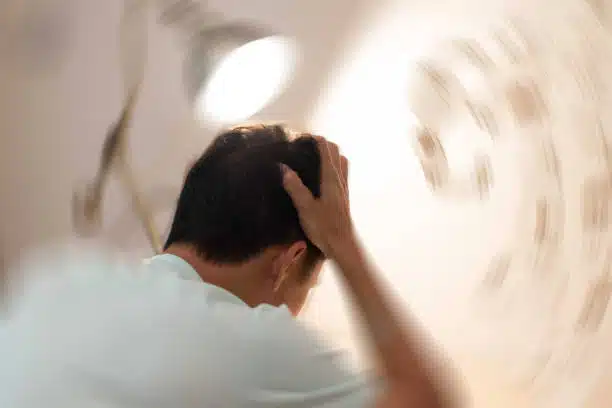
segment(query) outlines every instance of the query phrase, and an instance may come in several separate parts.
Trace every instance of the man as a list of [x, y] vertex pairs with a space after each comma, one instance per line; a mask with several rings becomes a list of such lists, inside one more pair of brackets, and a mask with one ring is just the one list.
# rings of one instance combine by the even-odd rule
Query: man
[[[163, 255], [152, 258], [139, 268], [122, 267], [99, 260], [55, 266], [62, 278], [50, 278], [27, 305], [16, 308], [4, 329], [5, 368], [0, 379], [0, 406], [4, 408], [106, 407], [121, 408], [241, 408], [271, 407], [288, 408], [326, 407], [331, 408], [437, 408], [448, 407], [448, 397], [437, 384], [426, 355], [382, 288], [380, 280], [368, 262], [353, 229], [348, 200], [348, 163], [335, 145], [322, 138], [305, 135], [292, 136], [283, 126], [258, 125], [233, 128], [219, 135], [187, 173]], [[379, 368], [378, 379], [353, 373], [341, 357], [331, 352], [321, 340], [295, 320], [318, 277], [324, 259], [334, 263], [364, 321], [376, 354]]]

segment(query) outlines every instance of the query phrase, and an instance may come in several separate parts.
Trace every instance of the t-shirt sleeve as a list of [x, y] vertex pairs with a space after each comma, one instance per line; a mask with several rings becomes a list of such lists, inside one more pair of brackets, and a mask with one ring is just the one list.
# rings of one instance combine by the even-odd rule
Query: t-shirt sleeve
[[378, 394], [379, 384], [375, 377], [367, 373], [360, 373], [351, 366], [348, 354], [333, 349], [315, 333], [296, 323], [281, 330], [270, 330], [266, 343], [258, 345], [259, 350], [249, 375], [244, 379], [249, 383], [246, 388], [248, 403], [255, 407], [302, 408], [373, 408]]

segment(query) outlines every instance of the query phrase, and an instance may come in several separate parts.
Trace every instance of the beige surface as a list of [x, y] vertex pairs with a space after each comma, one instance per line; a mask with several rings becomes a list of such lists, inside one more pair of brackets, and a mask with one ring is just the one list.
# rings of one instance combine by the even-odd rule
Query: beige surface
[[[121, 1], [67, 0], [6, 0], [0, 6], [0, 56], [0, 133], [3, 139], [0, 154], [0, 208], [3, 219], [0, 228], [0, 241], [8, 259], [14, 259], [16, 251], [52, 238], [71, 235], [70, 202], [73, 186], [91, 177], [97, 164], [99, 150], [107, 128], [117, 118], [123, 99], [117, 31], [121, 10]], [[142, 99], [138, 107], [131, 143], [134, 166], [145, 190], [179, 185], [186, 162], [204, 147], [211, 136], [211, 129], [202, 129], [193, 122], [184, 96], [180, 74], [182, 55], [171, 32], [151, 23], [149, 58]], [[303, 62], [289, 91], [262, 113], [259, 117], [304, 123], [355, 15], [367, 9], [365, 1], [306, 2], [222, 0], [209, 2], [213, 8], [226, 12], [227, 19], [250, 19], [295, 37], [302, 47]], [[36, 21], [36, 27], [44, 25], [32, 16], [57, 17], [63, 30], [56, 30], [48, 20], [48, 31], [66, 34], [58, 37], [57, 52], [33, 61], [28, 56], [41, 56], [40, 49], [56, 49], [43, 41], [48, 34], [33, 35], [27, 22]], [[124, 196], [112, 186], [105, 208], [106, 228], [111, 228], [127, 211]], [[113, 230], [114, 238], [128, 239], [131, 248], [146, 248], [146, 243], [137, 226], [128, 222], [121, 231]], [[171, 201], [162, 203], [162, 212], [172, 206]]]
[[[515, 376], [514, 364], [520, 361], [523, 368], [540, 357], [524, 347], [538, 340], [544, 349], [556, 338], [540, 328], [537, 302], [551, 293], [510, 291], [507, 297], [472, 297], [484, 276], [491, 256], [506, 245], [516, 223], [525, 181], [531, 174], [513, 158], [525, 156], [520, 144], [507, 144], [497, 157], [505, 170], [495, 173], [495, 190], [484, 204], [472, 199], [461, 201], [445, 200], [432, 194], [407, 137], [411, 126], [404, 85], [417, 54], [433, 49], [440, 38], [430, 28], [449, 27], [467, 31], [509, 6], [505, 2], [447, 1], [430, 8], [424, 3], [396, 1], [397, 8], [385, 11], [383, 2], [351, 1], [267, 1], [217, 0], [212, 3], [230, 15], [255, 18], [294, 35], [303, 43], [305, 64], [288, 93], [261, 114], [262, 118], [280, 118], [296, 123], [306, 123], [314, 110], [314, 125], [338, 140], [353, 160], [354, 208], [359, 229], [396, 291], [426, 325], [450, 349], [454, 350], [473, 397], [474, 407], [540, 407], [527, 387], [507, 379]], [[0, 7], [2, 51], [7, 58], [0, 58], [0, 133], [3, 143], [0, 153], [0, 246], [7, 260], [15, 259], [20, 250], [47, 240], [71, 235], [69, 203], [74, 185], [92, 175], [105, 130], [120, 109], [122, 95], [115, 35], [120, 11], [119, 1], [69, 0], [4, 0]], [[182, 176], [185, 162], [204, 146], [212, 133], [192, 123], [178, 77], [181, 56], [168, 32], [152, 26], [149, 68], [142, 102], [131, 145], [136, 168], [148, 193], [157, 196], [160, 222], [169, 215], [168, 205]], [[65, 51], [45, 69], [26, 69], [6, 47], [8, 35], [32, 8], [46, 4], [64, 7], [67, 33]], [[146, 254], [146, 243], [134, 219], [129, 216], [123, 194], [113, 186], [105, 208], [105, 241]], [[326, 282], [313, 300], [313, 317], [340, 343], [356, 346], [336, 286]], [[609, 375], [600, 374], [586, 407], [609, 408]], [[590, 359], [606, 360], [606, 339], [591, 347]], [[584, 378], [557, 385], [560, 396], [571, 395]], [[557, 3], [540, 0], [540, 12], [557, 9]], [[435, 27], [426, 17], [434, 12], [445, 14]], [[573, 174], [583, 166], [567, 158], [568, 173]], [[507, 299], [524, 313], [508, 313]], [[478, 20], [474, 22], [470, 8], [478, 6]], [[327, 73], [337, 61], [330, 77]], [[391, 66], [391, 71], [376, 71]]]
[[[597, 115], [608, 133], [610, 35], [598, 26], [598, 19], [580, 1], [533, 2], [489, 2], [447, 1], [432, 7], [396, 2], [355, 40], [321, 104], [314, 121], [320, 131], [332, 135], [351, 156], [354, 211], [361, 232], [394, 288], [429, 329], [465, 367], [484, 403], [494, 396], [511, 395], [539, 407], [581, 407], [607, 382], [610, 357], [611, 315], [605, 312], [607, 283], [609, 267], [606, 260], [610, 237], [607, 223], [592, 213], [606, 214], [608, 203], [594, 205], [591, 194], [605, 194], [605, 190], [586, 189], [593, 177], [608, 180], [607, 157], [597, 130]], [[519, 46], [518, 60], [503, 64], [499, 51], [487, 75], [462, 67], [455, 44], [459, 39], [482, 45], [512, 17], [517, 17], [527, 32], [528, 43]], [[445, 155], [432, 155], [434, 160], [448, 158], [451, 175], [443, 187], [429, 183], [413, 147], [420, 126], [435, 127], [446, 150]], [[455, 107], [466, 102], [492, 108], [500, 129], [492, 138], [490, 128], [469, 123], [470, 110]], [[447, 78], [457, 75], [465, 90], [438, 76], [422, 89], [418, 74], [418, 62], [433, 60]], [[470, 183], [479, 171], [471, 172], [477, 156], [483, 156], [491, 162], [490, 186], [483, 192]], [[504, 279], [494, 275], [493, 260], [508, 253], [513, 261]], [[586, 91], [584, 73], [597, 74], [596, 95]], [[448, 125], [439, 125], [452, 112]], [[532, 96], [533, 83], [541, 95]], [[480, 7], [477, 17], [469, 6]]]

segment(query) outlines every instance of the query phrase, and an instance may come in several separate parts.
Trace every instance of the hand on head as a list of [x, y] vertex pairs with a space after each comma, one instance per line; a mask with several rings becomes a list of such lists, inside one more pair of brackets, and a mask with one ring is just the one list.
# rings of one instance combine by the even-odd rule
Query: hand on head
[[297, 210], [303, 228], [309, 239], [328, 257], [332, 257], [332, 253], [337, 246], [345, 241], [353, 238], [353, 232], [349, 201], [348, 186], [348, 161], [340, 152], [338, 146], [317, 135], [316, 139], [320, 155], [321, 167], [321, 182], [320, 197], [316, 198], [302, 182], [298, 175], [286, 165], [282, 165], [284, 187], [292, 199]]

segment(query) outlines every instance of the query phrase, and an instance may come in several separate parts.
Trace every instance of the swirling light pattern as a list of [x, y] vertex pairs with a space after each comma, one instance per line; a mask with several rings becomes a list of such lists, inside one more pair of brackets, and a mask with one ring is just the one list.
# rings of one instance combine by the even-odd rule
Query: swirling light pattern
[[[395, 287], [452, 350], [494, 362], [496, 375], [505, 376], [516, 386], [535, 393], [551, 407], [581, 407], [603, 376], [612, 355], [608, 350], [612, 334], [609, 303], [612, 297], [610, 208], [612, 188], [610, 109], [612, 48], [609, 30], [602, 24], [601, 9], [578, 0], [540, 1], [484, 7], [478, 20], [464, 12], [465, 27], [441, 35], [435, 31], [462, 12], [449, 6], [423, 14], [398, 4], [357, 45], [351, 66], [340, 73], [315, 120], [321, 131], [335, 137], [353, 159], [356, 215], [366, 240], [384, 240], [405, 255], [399, 256], [386, 248], [374, 249]], [[401, 204], [396, 207], [380, 202], [381, 194]], [[372, 217], [387, 223], [387, 229], [374, 227]], [[345, 125], [340, 121], [359, 117], [357, 124]], [[365, 97], [359, 101], [351, 87], [358, 88]], [[408, 83], [402, 81], [399, 66], [403, 66]], [[423, 253], [445, 259], [427, 259]], [[376, 187], [366, 185], [380, 179]]]
[[[493, 258], [483, 282], [490, 295], [506, 300], [505, 310], [528, 308], [551, 330], [545, 357], [532, 365], [531, 383], [538, 385], [553, 377], [575, 378], [575, 373], [596, 372], [600, 362], [587, 358], [589, 348], [612, 334], [604, 324], [612, 293], [612, 279], [610, 267], [610, 221], [608, 216], [612, 184], [609, 148], [609, 131], [605, 124], [611, 84], [604, 78], [612, 57], [609, 34], [589, 9], [576, 2], [573, 12], [557, 16], [558, 21], [549, 21], [550, 31], [535, 25], [528, 17], [518, 16], [508, 21], [505, 27], [493, 27], [493, 34], [480, 41], [453, 41], [449, 48], [467, 59], [484, 85], [478, 88], [462, 80], [461, 69], [424, 73], [428, 80], [421, 82], [422, 89], [415, 94], [415, 107], [422, 100], [433, 100], [444, 105], [432, 108], [446, 115], [430, 122], [426, 114], [416, 140], [423, 140], [423, 133], [434, 139], [428, 143], [439, 151], [435, 155], [424, 155], [422, 148], [416, 152], [419, 157], [436, 157], [428, 162], [422, 159], [423, 171], [435, 193], [460, 183], [449, 175], [441, 127], [455, 115], [463, 115], [461, 104], [470, 107], [469, 113], [486, 136], [496, 143], [506, 138], [521, 138], [531, 157], [525, 163], [530, 169], [523, 181], [523, 212], [510, 245]], [[492, 188], [491, 161], [478, 159], [468, 179], [481, 198]], [[520, 304], [526, 291], [534, 291], [534, 296], [548, 292], [550, 298], [536, 307], [532, 302]], [[444, 176], [431, 183], [431, 168], [444, 170]], [[442, 82], [431, 78], [451, 77]], [[436, 89], [445, 83], [445, 91]]]

